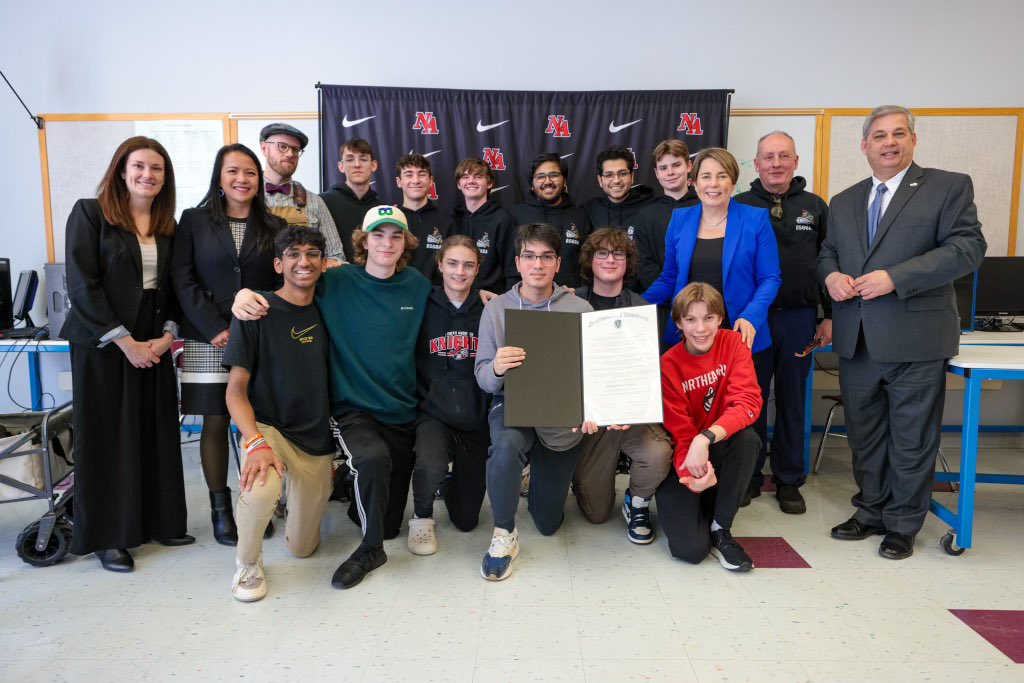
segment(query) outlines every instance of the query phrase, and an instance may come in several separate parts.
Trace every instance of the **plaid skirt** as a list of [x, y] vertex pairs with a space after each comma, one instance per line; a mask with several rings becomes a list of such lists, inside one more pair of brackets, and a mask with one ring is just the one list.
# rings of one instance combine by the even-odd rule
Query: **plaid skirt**
[[182, 413], [190, 415], [228, 415], [225, 396], [229, 373], [223, 366], [224, 349], [217, 348], [207, 343], [185, 339], [182, 360], [181, 386], [182, 394]]

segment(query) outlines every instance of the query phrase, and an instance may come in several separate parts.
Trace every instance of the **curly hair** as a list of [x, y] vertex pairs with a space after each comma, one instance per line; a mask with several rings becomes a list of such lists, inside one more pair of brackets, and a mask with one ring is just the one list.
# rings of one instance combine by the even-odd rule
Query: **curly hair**
[[[358, 229], [352, 232], [353, 260], [357, 265], [365, 267], [367, 260], [367, 251], [366, 243], [369, 233], [360, 229]], [[419, 244], [419, 239], [407, 230], [403, 230], [404, 240], [404, 250], [402, 255], [396, 265], [395, 272], [398, 273], [405, 269], [412, 257], [413, 253]]]
[[592, 263], [596, 252], [602, 248], [611, 251], [619, 250], [626, 253], [626, 269], [624, 280], [629, 281], [635, 277], [639, 258], [637, 248], [626, 232], [615, 228], [600, 228], [592, 233], [586, 240], [581, 248], [579, 257], [581, 276], [585, 283], [592, 284], [593, 280], [593, 270]]

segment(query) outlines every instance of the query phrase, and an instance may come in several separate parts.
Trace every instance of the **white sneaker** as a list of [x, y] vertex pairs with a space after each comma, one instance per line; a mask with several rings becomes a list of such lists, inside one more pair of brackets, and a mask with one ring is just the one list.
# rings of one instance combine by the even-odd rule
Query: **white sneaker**
[[437, 552], [437, 544], [435, 530], [435, 520], [432, 518], [417, 518], [415, 517], [409, 520], [408, 527], [408, 547], [411, 553], [422, 556], [431, 555]]
[[499, 581], [508, 577], [511, 572], [511, 562], [519, 555], [518, 532], [517, 528], [510, 533], [502, 528], [495, 528], [489, 548], [482, 561], [481, 572], [484, 579], [495, 581]]
[[233, 578], [231, 593], [238, 600], [244, 602], [252, 602], [257, 601], [265, 597], [268, 591], [261, 552], [256, 562], [252, 563], [242, 563], [236, 557], [236, 571]]

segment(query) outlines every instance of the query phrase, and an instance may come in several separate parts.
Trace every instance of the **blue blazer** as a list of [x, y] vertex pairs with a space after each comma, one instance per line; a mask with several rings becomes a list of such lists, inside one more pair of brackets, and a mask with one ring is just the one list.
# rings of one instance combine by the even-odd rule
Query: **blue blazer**
[[[732, 199], [729, 206], [723, 253], [724, 302], [731, 322], [743, 317], [757, 329], [752, 351], [756, 353], [772, 346], [767, 321], [768, 312], [781, 284], [781, 274], [777, 242], [771, 224], [768, 210], [740, 204]], [[670, 304], [678, 293], [689, 283], [689, 271], [703, 210], [701, 205], [673, 210], [666, 236], [665, 264], [660, 277], [642, 296], [652, 304]], [[682, 340], [677, 328], [671, 321], [666, 327], [664, 338], [670, 346]]]

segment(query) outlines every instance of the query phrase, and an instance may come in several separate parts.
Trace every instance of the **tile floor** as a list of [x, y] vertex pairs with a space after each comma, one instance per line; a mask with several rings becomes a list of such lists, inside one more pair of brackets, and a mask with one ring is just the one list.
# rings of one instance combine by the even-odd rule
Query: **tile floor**
[[[18, 532], [41, 512], [35, 502], [0, 506], [0, 681], [412, 681], [706, 682], [715, 681], [793, 682], [1024, 681], [1024, 490], [1014, 487], [979, 486], [975, 547], [959, 558], [946, 555], [937, 543], [946, 528], [930, 515], [911, 560], [891, 563], [876, 556], [878, 539], [842, 543], [828, 538], [828, 528], [848, 517], [853, 486], [846, 443], [838, 440], [803, 490], [809, 504], [806, 516], [783, 516], [768, 492], [739, 513], [734, 533], [745, 539], [760, 567], [748, 575], [729, 574], [712, 558], [695, 567], [671, 559], [662, 538], [646, 548], [627, 543], [621, 517], [597, 527], [585, 522], [570, 498], [564, 527], [553, 537], [541, 537], [526, 518], [521, 523], [522, 551], [507, 582], [482, 581], [477, 568], [492, 531], [487, 522], [470, 534], [457, 533], [438, 506], [441, 552], [427, 559], [409, 555], [403, 537], [387, 543], [388, 563], [351, 591], [330, 588], [332, 570], [356, 547], [360, 536], [338, 503], [329, 504], [322, 548], [309, 560], [290, 559], [279, 536], [266, 543], [265, 560], [271, 593], [263, 602], [245, 605], [229, 597], [233, 550], [213, 543], [195, 445], [185, 449], [191, 532], [199, 541], [178, 550], [149, 544], [134, 552], [138, 569], [128, 576], [104, 572], [93, 557], [69, 558], [57, 566], [36, 570], [18, 560], [13, 545]], [[1024, 441], [1019, 436], [985, 435], [982, 459], [987, 471], [1021, 472]], [[945, 440], [946, 454], [958, 452], [957, 440]]]

